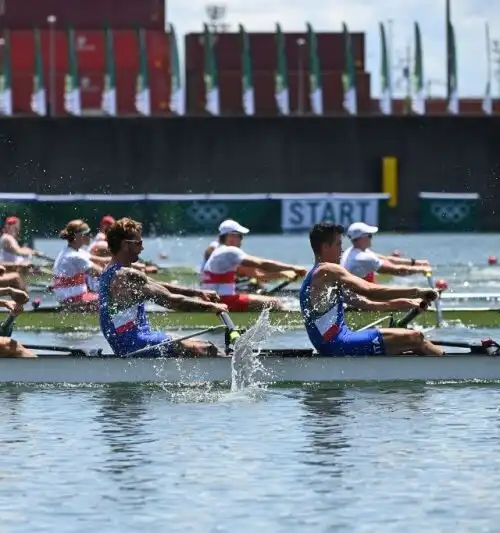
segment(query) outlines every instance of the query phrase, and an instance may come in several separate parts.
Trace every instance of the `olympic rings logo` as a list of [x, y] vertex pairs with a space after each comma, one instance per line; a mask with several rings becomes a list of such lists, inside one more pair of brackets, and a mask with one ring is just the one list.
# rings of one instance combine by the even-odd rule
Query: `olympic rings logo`
[[445, 202], [441, 203], [435, 202], [431, 205], [431, 213], [443, 223], [448, 224], [455, 224], [461, 222], [470, 215], [470, 204], [463, 202]]
[[213, 225], [221, 222], [225, 218], [227, 218], [228, 210], [229, 212], [227, 205], [222, 203], [193, 203], [187, 210], [188, 216], [197, 223], [201, 225]]

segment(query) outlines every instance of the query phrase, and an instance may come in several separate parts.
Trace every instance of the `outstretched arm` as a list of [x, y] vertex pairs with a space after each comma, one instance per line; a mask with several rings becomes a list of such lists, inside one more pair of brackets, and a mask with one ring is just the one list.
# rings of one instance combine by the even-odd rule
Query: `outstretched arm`
[[420, 303], [420, 301], [416, 299], [404, 298], [400, 298], [384, 301], [374, 301], [358, 294], [356, 294], [351, 291], [346, 291], [346, 303], [356, 309], [367, 311], [394, 311], [406, 309], [410, 309], [418, 307]]
[[165, 287], [147, 277], [144, 273], [131, 269], [122, 268], [116, 275], [111, 287], [113, 297], [125, 304], [131, 305], [146, 300], [150, 300], [163, 307], [186, 311], [207, 311], [218, 312], [227, 311], [227, 305], [200, 300], [180, 294], [174, 294]]
[[427, 266], [412, 266], [404, 264], [396, 264], [390, 260], [384, 260], [382, 265], [379, 267], [378, 271], [379, 273], [396, 275], [397, 276], [405, 276], [419, 274], [423, 274], [427, 273], [431, 269]]
[[371, 300], [380, 301], [385, 301], [398, 298], [421, 298], [430, 300], [434, 300], [438, 295], [437, 291], [428, 289], [422, 289], [415, 287], [391, 287], [370, 283], [358, 277], [353, 275], [344, 268], [339, 265], [331, 263], [324, 263], [315, 272], [313, 278], [313, 284], [321, 286], [326, 286], [340, 284]]
[[278, 261], [263, 259], [253, 256], [245, 255], [241, 262], [241, 265], [247, 267], [252, 267], [261, 270], [265, 272], [272, 272], [291, 271], [295, 272], [298, 276], [302, 277], [306, 275], [307, 269], [303, 267], [280, 262]]

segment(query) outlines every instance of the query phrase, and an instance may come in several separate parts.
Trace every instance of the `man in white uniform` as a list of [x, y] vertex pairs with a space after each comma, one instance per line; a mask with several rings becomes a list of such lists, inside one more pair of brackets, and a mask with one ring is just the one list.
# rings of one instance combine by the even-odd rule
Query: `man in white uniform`
[[292, 265], [262, 258], [251, 256], [241, 250], [241, 246], [244, 235], [249, 233], [249, 229], [242, 226], [234, 220], [226, 220], [219, 228], [219, 246], [214, 249], [203, 267], [202, 276], [202, 289], [215, 291], [219, 295], [221, 302], [227, 304], [229, 311], [248, 311], [259, 310], [267, 306], [277, 309], [281, 309], [282, 305], [279, 299], [261, 295], [241, 293], [236, 293], [236, 274], [241, 266], [256, 269], [268, 273], [291, 271], [299, 277], [303, 277], [307, 271], [304, 267]]
[[372, 226], [362, 222], [357, 222], [350, 225], [347, 231], [347, 235], [353, 245], [343, 252], [340, 265], [353, 274], [370, 282], [375, 282], [375, 275], [377, 272], [397, 276], [405, 276], [417, 274], [425, 274], [431, 271], [429, 263], [424, 260], [407, 259], [398, 257], [386, 256], [373, 252], [370, 248], [373, 235], [378, 232], [378, 227]]
[[[237, 272], [237, 284], [241, 283], [249, 290], [255, 291], [263, 286], [262, 284], [271, 281], [285, 278], [294, 279], [296, 274], [292, 271], [268, 272], [264, 272], [256, 268], [239, 265]], [[211, 242], [206, 249], [204, 253], [203, 260], [200, 267], [200, 278], [202, 284], [203, 282], [203, 268], [213, 251], [224, 241], [226, 231], [238, 231], [242, 230], [242, 233], [248, 230], [233, 219], [225, 219], [219, 226], [219, 232], [218, 239]]]

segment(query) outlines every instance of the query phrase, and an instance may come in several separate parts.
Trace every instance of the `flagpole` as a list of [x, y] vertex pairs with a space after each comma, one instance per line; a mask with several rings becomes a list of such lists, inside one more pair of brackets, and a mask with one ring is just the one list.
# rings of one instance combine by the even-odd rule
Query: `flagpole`
[[298, 52], [298, 114], [303, 116], [304, 108], [304, 104], [303, 91], [304, 87], [303, 78], [303, 52], [304, 46], [306, 42], [304, 38], [297, 38]]
[[394, 21], [391, 17], [388, 21], [388, 53], [387, 52], [388, 58], [389, 82], [389, 91], [391, 102], [392, 107], [393, 91], [392, 83], [393, 75], [393, 60], [394, 56], [393, 54], [394, 38], [393, 25]]

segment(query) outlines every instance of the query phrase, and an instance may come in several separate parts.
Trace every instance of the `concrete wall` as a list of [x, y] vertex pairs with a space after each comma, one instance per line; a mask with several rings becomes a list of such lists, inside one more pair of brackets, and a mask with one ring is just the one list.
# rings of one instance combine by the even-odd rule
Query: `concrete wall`
[[400, 188], [399, 207], [391, 211], [391, 222], [399, 229], [416, 228], [419, 191], [478, 192], [482, 198], [483, 228], [496, 227], [496, 213], [500, 212], [499, 176], [500, 168], [500, 117], [409, 117], [201, 118], [111, 118], [59, 119], [29, 118], [4, 119], [0, 121], [0, 192], [74, 193], [180, 193], [325, 192], [379, 192], [381, 185], [381, 158], [394, 155], [399, 161]]

